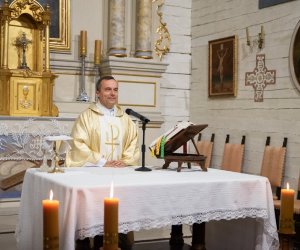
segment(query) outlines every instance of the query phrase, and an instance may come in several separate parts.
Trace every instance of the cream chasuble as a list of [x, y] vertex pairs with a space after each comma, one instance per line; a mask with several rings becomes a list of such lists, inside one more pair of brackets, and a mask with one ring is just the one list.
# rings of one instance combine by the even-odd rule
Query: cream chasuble
[[100, 104], [91, 104], [88, 109], [81, 113], [74, 124], [71, 135], [73, 137], [72, 148], [66, 157], [66, 166], [73, 166], [75, 167], [91, 165], [96, 166], [102, 166], [106, 160], [122, 160], [127, 165], [138, 165], [140, 153], [138, 142], [138, 129], [136, 125], [126, 113], [116, 104], [113, 111], [105, 108], [102, 108]]

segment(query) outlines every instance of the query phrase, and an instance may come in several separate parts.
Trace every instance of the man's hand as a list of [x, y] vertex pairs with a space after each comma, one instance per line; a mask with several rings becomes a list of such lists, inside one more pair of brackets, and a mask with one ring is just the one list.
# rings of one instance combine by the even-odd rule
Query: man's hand
[[127, 166], [123, 161], [119, 160], [114, 160], [110, 161], [107, 161], [105, 165], [103, 166], [106, 167], [117, 167], [117, 168], [121, 167], [125, 167]]

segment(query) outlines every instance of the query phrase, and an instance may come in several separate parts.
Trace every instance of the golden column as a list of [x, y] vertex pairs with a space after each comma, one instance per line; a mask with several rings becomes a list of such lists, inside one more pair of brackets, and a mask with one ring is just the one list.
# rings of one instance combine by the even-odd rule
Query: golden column
[[50, 51], [49, 47], [50, 45], [49, 41], [50, 33], [50, 7], [48, 3], [45, 8], [45, 10], [42, 14], [43, 24], [45, 28], [44, 27], [45, 33], [45, 60], [44, 71], [48, 72], [49, 70], [50, 72]]
[[1, 68], [4, 69], [8, 69], [8, 53], [9, 35], [9, 23], [11, 16], [11, 11], [7, 0], [5, 0], [3, 5], [2, 8], [2, 13], [1, 28], [3, 32], [3, 40], [1, 54], [2, 61], [1, 62]]
[[109, 21], [110, 19], [109, 34], [109, 46], [108, 54], [114, 56], [123, 57], [127, 57], [125, 45], [125, 0], [111, 0], [109, 1], [110, 7], [110, 14]]
[[137, 20], [136, 25], [136, 46], [135, 57], [150, 59], [152, 58], [152, 50], [151, 46], [152, 36], [152, 1], [150, 0], [137, 0], [136, 13]]

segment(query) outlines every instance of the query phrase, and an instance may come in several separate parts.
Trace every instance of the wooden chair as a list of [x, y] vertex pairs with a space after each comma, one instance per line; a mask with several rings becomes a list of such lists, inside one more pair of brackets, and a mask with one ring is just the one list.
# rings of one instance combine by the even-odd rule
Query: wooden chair
[[243, 162], [244, 154], [244, 149], [245, 141], [246, 137], [244, 136], [242, 137], [241, 144], [235, 144], [229, 143], [229, 135], [227, 135], [224, 147], [223, 159], [222, 162], [221, 169], [224, 170], [237, 172], [241, 172]]
[[261, 167], [261, 176], [267, 177], [268, 178], [271, 185], [271, 187], [275, 189], [275, 194], [273, 195], [273, 199], [276, 200], [280, 198], [280, 197], [282, 178], [284, 170], [286, 151], [287, 142], [287, 138], [284, 138], [283, 143], [281, 147], [270, 146], [270, 137], [268, 136], [266, 140], [265, 148]]
[[205, 167], [206, 169], [210, 167], [211, 158], [212, 154], [213, 147], [215, 135], [214, 132], [211, 136], [211, 139], [209, 140], [202, 140], [201, 142], [201, 133], [199, 133], [198, 137], [198, 141], [196, 142], [196, 146], [200, 154], [206, 156], [205, 165]]

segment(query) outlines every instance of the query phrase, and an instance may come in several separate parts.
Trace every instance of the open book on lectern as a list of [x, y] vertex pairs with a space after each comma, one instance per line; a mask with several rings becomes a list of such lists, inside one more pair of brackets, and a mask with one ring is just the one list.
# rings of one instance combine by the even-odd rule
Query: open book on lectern
[[173, 153], [179, 148], [185, 144], [195, 136], [202, 130], [208, 126], [206, 125], [195, 125], [194, 123], [187, 121], [182, 121], [184, 122], [180, 122], [172, 128], [153, 141], [149, 146], [149, 148], [153, 156], [155, 156], [159, 158], [164, 158], [165, 155], [173, 152]]

